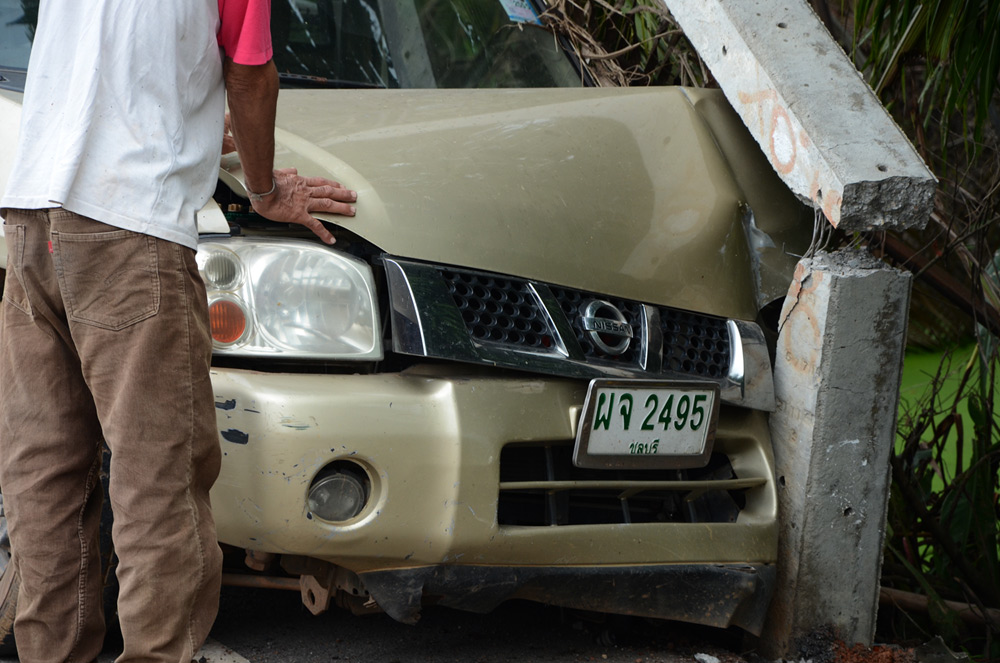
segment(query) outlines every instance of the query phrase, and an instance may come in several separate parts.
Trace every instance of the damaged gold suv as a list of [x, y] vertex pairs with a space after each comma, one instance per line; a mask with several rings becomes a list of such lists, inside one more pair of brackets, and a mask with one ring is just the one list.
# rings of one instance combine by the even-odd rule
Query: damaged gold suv
[[[199, 264], [209, 292], [215, 348], [213, 378], [224, 467], [212, 495], [220, 539], [232, 562], [228, 583], [298, 587], [313, 613], [337, 604], [413, 622], [426, 602], [483, 612], [512, 597], [583, 609], [759, 630], [773, 588], [777, 541], [775, 484], [767, 416], [774, 403], [765, 319], [786, 287], [807, 212], [780, 182], [719, 91], [594, 88], [524, 0], [274, 0], [276, 62], [285, 84], [278, 106], [276, 165], [336, 179], [359, 192], [356, 218], [337, 220], [335, 247], [251, 213], [236, 155], [224, 158], [216, 195], [200, 215]], [[28, 42], [22, 35], [24, 60], [0, 68], [0, 135], [13, 145]], [[11, 32], [25, 2], [0, 0], [1, 25]]]

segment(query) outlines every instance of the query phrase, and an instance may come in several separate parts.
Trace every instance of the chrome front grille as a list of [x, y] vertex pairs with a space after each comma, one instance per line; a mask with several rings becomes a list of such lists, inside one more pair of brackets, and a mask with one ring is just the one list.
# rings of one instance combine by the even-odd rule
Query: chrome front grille
[[663, 363], [668, 370], [689, 375], [720, 379], [728, 373], [731, 361], [729, 332], [725, 321], [717, 318], [665, 308], [660, 308], [660, 326], [663, 337]]
[[477, 340], [537, 349], [552, 347], [553, 341], [539, 303], [535, 297], [526, 281], [472, 272], [442, 269], [441, 274], [471, 336]]
[[[762, 331], [753, 323], [731, 320], [511, 276], [387, 257], [383, 259], [390, 294], [393, 350], [398, 353], [475, 363], [576, 379], [607, 377], [630, 379], [698, 379], [718, 383], [722, 401], [762, 410], [773, 410], [774, 400], [769, 358]], [[606, 312], [585, 316], [585, 310], [611, 311], [618, 319], [609, 320]]]

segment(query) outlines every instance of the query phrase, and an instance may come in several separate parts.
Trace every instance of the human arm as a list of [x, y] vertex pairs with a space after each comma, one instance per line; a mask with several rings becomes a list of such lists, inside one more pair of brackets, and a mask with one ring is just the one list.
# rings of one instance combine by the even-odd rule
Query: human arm
[[225, 116], [223, 140], [221, 153], [224, 155], [236, 152], [236, 148], [235, 141], [232, 136], [231, 121], [230, 113], [226, 112]]
[[223, 68], [230, 110], [232, 134], [239, 154], [248, 191], [259, 195], [251, 196], [252, 207], [258, 214], [275, 221], [305, 225], [327, 244], [334, 243], [333, 235], [310, 213], [321, 212], [354, 217], [356, 193], [343, 187], [339, 183], [323, 178], [308, 178], [299, 176], [294, 168], [273, 171], [274, 147], [274, 127], [278, 87], [278, 75], [272, 60], [260, 65], [241, 65], [226, 56]]

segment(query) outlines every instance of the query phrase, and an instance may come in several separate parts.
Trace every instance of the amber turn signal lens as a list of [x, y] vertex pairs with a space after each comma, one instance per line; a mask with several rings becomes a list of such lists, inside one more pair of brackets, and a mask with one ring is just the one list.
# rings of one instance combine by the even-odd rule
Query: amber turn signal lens
[[238, 303], [228, 300], [217, 300], [209, 306], [209, 313], [212, 339], [218, 343], [230, 344], [242, 337], [246, 328], [246, 317], [242, 308]]

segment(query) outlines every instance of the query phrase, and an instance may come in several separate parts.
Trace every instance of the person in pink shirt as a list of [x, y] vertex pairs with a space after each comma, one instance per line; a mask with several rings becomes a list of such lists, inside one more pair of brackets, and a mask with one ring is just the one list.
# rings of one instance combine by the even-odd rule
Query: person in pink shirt
[[271, 60], [272, 52], [270, 29], [270, 0], [219, 0], [220, 29], [217, 34], [217, 40], [227, 56], [242, 65], [262, 65]]
[[273, 221], [303, 224], [328, 244], [334, 237], [312, 214], [318, 212], [354, 216], [355, 193], [328, 179], [301, 177], [294, 169], [274, 170], [274, 123], [279, 79], [270, 53], [269, 0], [41, 0], [25, 90], [19, 139], [12, 171], [0, 203], [8, 251], [0, 343], [0, 481], [20, 591], [14, 630], [21, 662], [94, 661], [102, 649], [105, 629], [99, 549], [101, 439], [112, 449], [109, 485], [119, 586], [118, 613], [125, 645], [118, 662], [189, 663], [208, 634], [218, 609], [222, 559], [208, 497], [221, 463], [210, 370], [211, 348], [206, 294], [195, 259], [197, 240], [196, 212], [208, 201], [217, 180], [227, 94], [233, 133], [254, 210]]
[[[272, 60], [270, 32], [270, 0], [218, 0], [221, 23], [218, 40], [225, 53], [224, 70], [232, 117], [232, 131], [246, 176], [246, 182], [255, 211], [268, 218], [279, 217], [283, 220], [307, 226], [326, 243], [333, 243], [333, 236], [316, 220], [307, 214], [312, 210], [348, 215], [354, 215], [353, 207], [336, 202], [356, 200], [356, 193], [339, 189], [339, 184], [318, 178], [304, 179], [293, 169], [270, 172], [273, 161], [273, 136], [274, 110], [278, 92], [278, 76]], [[311, 200], [322, 201], [319, 206]]]

